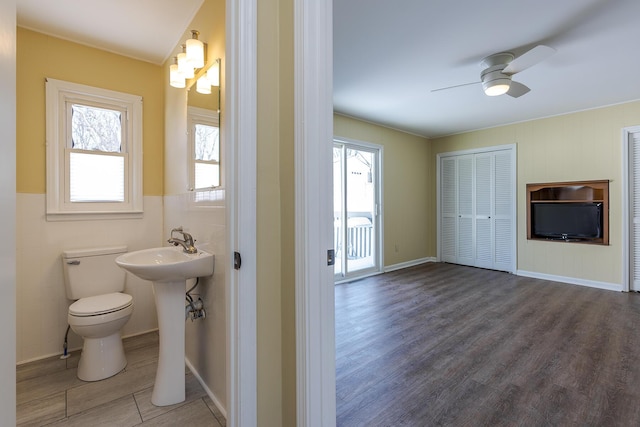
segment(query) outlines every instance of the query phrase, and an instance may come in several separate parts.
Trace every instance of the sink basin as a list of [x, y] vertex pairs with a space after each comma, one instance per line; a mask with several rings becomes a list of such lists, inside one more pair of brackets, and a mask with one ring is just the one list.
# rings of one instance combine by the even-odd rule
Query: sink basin
[[181, 247], [161, 247], [142, 250], [126, 253], [116, 258], [117, 265], [142, 279], [157, 282], [171, 282], [182, 281], [187, 279], [212, 275], [214, 266], [213, 255], [200, 250], [194, 254], [185, 253]]
[[115, 263], [127, 271], [142, 279], [152, 281], [158, 321], [159, 339], [159, 349], [158, 364], [151, 402], [157, 406], [167, 406], [185, 401], [186, 392], [185, 385], [185, 291], [187, 279], [212, 275], [214, 268], [214, 255], [200, 250], [194, 254], [185, 253], [181, 247], [159, 247], [126, 253], [116, 258]]

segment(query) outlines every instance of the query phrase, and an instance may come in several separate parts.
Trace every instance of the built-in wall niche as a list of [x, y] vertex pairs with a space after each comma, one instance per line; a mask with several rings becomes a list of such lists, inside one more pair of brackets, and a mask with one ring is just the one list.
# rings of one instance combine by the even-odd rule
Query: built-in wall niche
[[609, 180], [599, 180], [597, 181], [583, 181], [527, 184], [527, 238], [531, 240], [538, 240], [609, 245]]

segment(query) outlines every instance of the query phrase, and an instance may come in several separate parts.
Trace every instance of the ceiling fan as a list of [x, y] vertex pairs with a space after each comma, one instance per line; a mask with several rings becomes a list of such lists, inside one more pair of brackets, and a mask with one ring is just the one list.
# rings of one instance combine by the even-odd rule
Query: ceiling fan
[[483, 69], [480, 75], [481, 81], [442, 88], [432, 90], [432, 92], [446, 90], [458, 87], [481, 83], [486, 95], [491, 96], [506, 94], [516, 98], [522, 96], [531, 90], [528, 87], [521, 83], [512, 80], [512, 76], [548, 58], [557, 51], [553, 48], [543, 45], [538, 45], [517, 57], [513, 54], [509, 52], [497, 53], [486, 57], [479, 63]]

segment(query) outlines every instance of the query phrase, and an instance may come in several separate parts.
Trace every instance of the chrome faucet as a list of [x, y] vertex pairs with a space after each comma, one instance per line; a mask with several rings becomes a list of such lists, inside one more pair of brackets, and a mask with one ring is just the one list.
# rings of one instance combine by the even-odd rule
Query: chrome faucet
[[[184, 252], [191, 254], [197, 253], [197, 249], [194, 245], [194, 240], [192, 236], [188, 233], [184, 232], [182, 226], [180, 226], [171, 230], [171, 235], [167, 242], [172, 244], [176, 246], [180, 245], [184, 248]], [[183, 235], [183, 240], [173, 237], [173, 233], [179, 233]]]

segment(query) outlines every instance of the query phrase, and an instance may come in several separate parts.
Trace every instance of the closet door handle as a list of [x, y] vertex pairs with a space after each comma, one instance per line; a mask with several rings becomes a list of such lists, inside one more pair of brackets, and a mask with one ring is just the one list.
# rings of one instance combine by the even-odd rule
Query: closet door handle
[[72, 261], [67, 261], [67, 264], [70, 265], [78, 265], [80, 264], [80, 260], [70, 260]]

